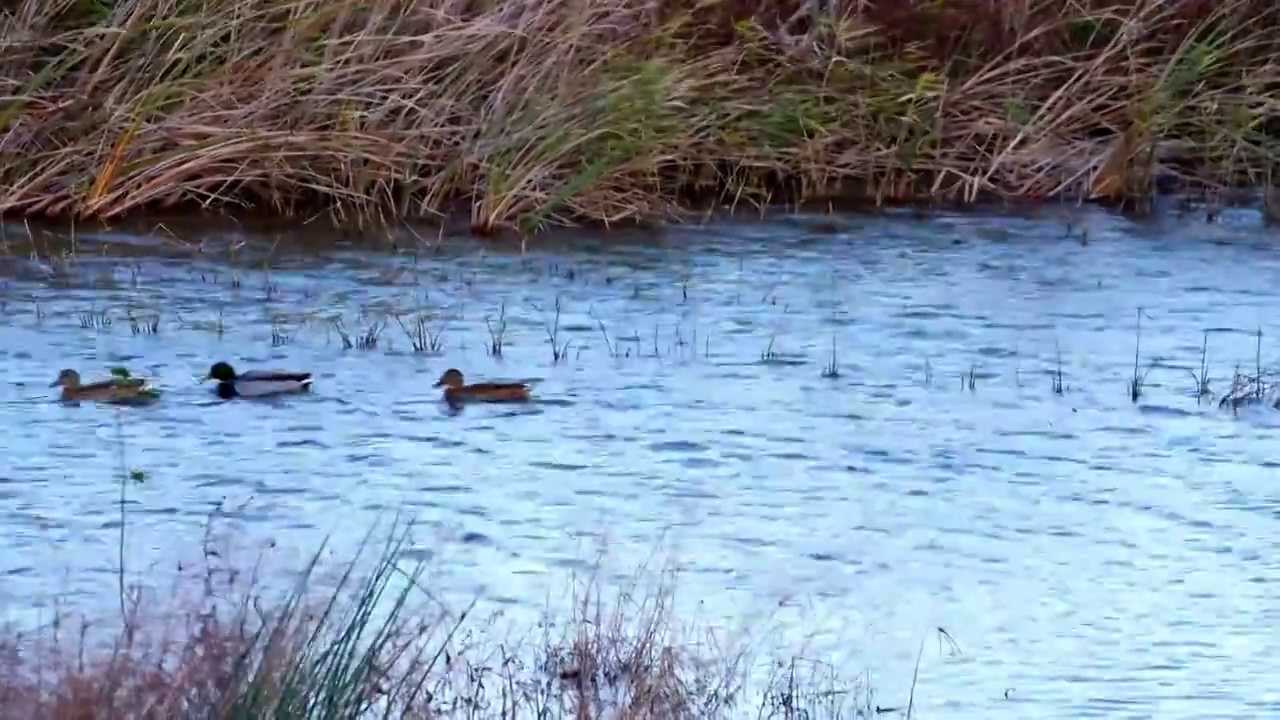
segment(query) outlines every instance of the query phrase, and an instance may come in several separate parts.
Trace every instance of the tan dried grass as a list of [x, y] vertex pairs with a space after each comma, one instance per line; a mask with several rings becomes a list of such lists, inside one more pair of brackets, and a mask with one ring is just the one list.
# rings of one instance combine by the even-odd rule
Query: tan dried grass
[[1273, 33], [1280, 9], [1266, 0], [979, 0], [848, 2], [844, 14], [810, 23], [800, 2], [617, 0], [245, 0], [23, 0], [0, 19], [0, 213], [100, 217], [189, 202], [365, 222], [438, 215], [465, 206], [475, 230], [674, 217], [709, 200], [731, 205], [849, 200], [974, 202], [987, 197], [1149, 199], [1157, 179], [1175, 177], [1201, 190], [1270, 185], [1277, 157], [1280, 38]]
[[823, 662], [773, 657], [754, 651], [749, 641], [726, 642], [679, 621], [673, 609], [671, 577], [645, 593], [634, 585], [606, 595], [592, 582], [575, 586], [575, 601], [568, 616], [551, 616], [525, 636], [514, 638], [494, 629], [495, 618], [480, 617], [473, 606], [452, 610], [439, 603], [420, 568], [404, 562], [405, 535], [394, 527], [375, 563], [341, 567], [336, 582], [316, 581], [315, 562], [295, 591], [282, 594], [254, 566], [237, 570], [232, 558], [205, 549], [205, 565], [186, 568], [168, 593], [131, 591], [125, 615], [88, 621], [63, 611], [53, 623], [34, 632], [0, 631], [0, 716], [36, 720], [169, 720], [173, 718], [353, 720], [361, 718], [609, 718], [613, 720], [711, 720], [734, 717], [830, 719], [867, 716], [873, 709], [872, 696], [861, 677], [844, 678]]

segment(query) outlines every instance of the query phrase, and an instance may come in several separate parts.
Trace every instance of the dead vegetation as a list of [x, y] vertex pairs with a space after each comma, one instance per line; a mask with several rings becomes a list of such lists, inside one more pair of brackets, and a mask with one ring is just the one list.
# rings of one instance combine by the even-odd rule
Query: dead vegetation
[[656, 0], [372, 0], [212, 0], [200, 3], [21, 0], [0, 13], [0, 212], [110, 217], [142, 208], [192, 202], [370, 223], [467, 209], [476, 231], [587, 221], [610, 223], [668, 216], [706, 200], [732, 205], [846, 200], [970, 202], [987, 197], [1147, 199], [1159, 182], [1176, 179], [1213, 197], [1234, 186], [1270, 187], [1275, 166], [1280, 67], [1279, 6], [1265, 0], [951, 0], [934, 3], [895, 0], [840, 3], [842, 14], [810, 19], [800, 1], [712, 0], [694, 5]]
[[645, 594], [632, 587], [607, 595], [591, 582], [578, 585], [570, 617], [543, 622], [529, 637], [515, 640], [490, 632], [495, 618], [478, 617], [475, 606], [449, 609], [434, 595], [421, 565], [405, 560], [407, 531], [400, 525], [366, 560], [325, 573], [314, 560], [292, 593], [270, 587], [262, 564], [240, 570], [207, 546], [204, 567], [188, 567], [169, 592], [131, 587], [123, 616], [91, 623], [65, 615], [36, 632], [0, 632], [0, 705], [6, 716], [43, 720], [168, 720], [176, 717], [247, 720], [259, 718], [467, 718], [562, 717], [672, 720], [732, 717], [811, 718], [867, 717], [875, 701], [861, 678], [843, 679], [831, 666], [799, 658], [788, 661], [753, 656], [749, 647], [707, 642], [674, 622], [669, 587]]

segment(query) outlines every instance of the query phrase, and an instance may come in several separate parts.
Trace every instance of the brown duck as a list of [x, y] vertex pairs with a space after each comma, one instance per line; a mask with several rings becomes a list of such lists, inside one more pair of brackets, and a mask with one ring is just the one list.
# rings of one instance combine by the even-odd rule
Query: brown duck
[[447, 369], [433, 387], [444, 387], [444, 398], [452, 407], [467, 402], [488, 402], [492, 403], [525, 402], [530, 400], [529, 386], [523, 383], [481, 383], [465, 385], [463, 373], [456, 369]]
[[137, 404], [149, 402], [158, 398], [158, 393], [147, 385], [146, 379], [138, 378], [114, 377], [107, 380], [83, 384], [77, 371], [70, 369], [63, 369], [50, 387], [62, 387], [61, 402], [99, 402], [119, 404]]

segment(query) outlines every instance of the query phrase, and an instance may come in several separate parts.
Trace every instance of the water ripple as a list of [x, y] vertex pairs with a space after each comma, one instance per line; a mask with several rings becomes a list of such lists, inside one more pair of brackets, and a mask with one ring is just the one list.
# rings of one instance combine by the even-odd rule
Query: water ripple
[[[1276, 317], [1279, 258], [1247, 228], [1201, 231], [1097, 215], [1088, 248], [1061, 240], [1061, 227], [1044, 220], [953, 215], [917, 222], [889, 215], [863, 219], [836, 234], [798, 233], [796, 221], [677, 229], [679, 242], [597, 242], [516, 256], [451, 242], [418, 259], [351, 248], [289, 251], [242, 263], [238, 288], [225, 264], [165, 257], [163, 243], [104, 234], [73, 272], [4, 259], [0, 334], [9, 382], [0, 387], [0, 523], [10, 550], [0, 562], [0, 601], [17, 611], [61, 591], [78, 598], [111, 595], [122, 432], [128, 467], [146, 470], [147, 480], [130, 489], [130, 546], [138, 565], [157, 566], [199, 539], [211, 509], [231, 506], [246, 535], [308, 549], [330, 534], [333, 546], [352, 547], [380, 512], [410, 512], [427, 534], [404, 557], [443, 563], [443, 586], [503, 588], [486, 599], [510, 612], [541, 608], [551, 570], [587, 570], [583, 545], [603, 544], [619, 566], [642, 564], [658, 542], [675, 543], [692, 587], [681, 590], [726, 617], [798, 603], [839, 621], [821, 631], [797, 624], [810, 647], [874, 668], [885, 697], [905, 697], [922, 632], [944, 626], [961, 644], [963, 655], [925, 660], [915, 703], [928, 717], [1265, 717], [1280, 709], [1272, 681], [1280, 671], [1280, 600], [1273, 587], [1280, 564], [1280, 493], [1274, 488], [1280, 420], [1271, 413], [1225, 413], [1189, 394], [1204, 332], [1216, 328], [1210, 352], [1213, 387], [1220, 388], [1236, 363], [1253, 363], [1252, 330]], [[96, 376], [121, 363], [156, 377], [168, 396], [116, 426], [112, 409], [49, 403], [46, 385], [63, 365]], [[221, 403], [192, 381], [215, 360], [313, 370], [314, 397]], [[536, 403], [450, 410], [430, 385], [450, 365], [476, 378], [534, 382]], [[439, 322], [440, 352], [413, 353], [414, 338], [390, 322], [373, 350], [343, 349], [331, 317], [359, 334], [381, 313], [425, 308]], [[1138, 307], [1145, 308], [1141, 353], [1160, 366], [1136, 405], [1127, 395]], [[161, 313], [160, 334], [132, 333], [128, 313]], [[491, 330], [502, 311], [507, 325], [501, 357], [492, 352]], [[83, 327], [81, 315], [107, 309], [109, 327]], [[834, 340], [838, 376], [823, 378]], [[554, 360], [549, 335], [569, 351]]]

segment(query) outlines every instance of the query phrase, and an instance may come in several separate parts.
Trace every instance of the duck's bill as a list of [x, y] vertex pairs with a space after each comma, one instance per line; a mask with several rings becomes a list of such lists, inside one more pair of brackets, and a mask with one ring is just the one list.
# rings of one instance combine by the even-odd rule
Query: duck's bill
[[57, 386], [61, 384], [59, 380], [54, 380], [56, 381], [51, 382], [48, 387], [52, 388]]
[[435, 387], [438, 388], [443, 386], [442, 382], [437, 382], [431, 387]]

